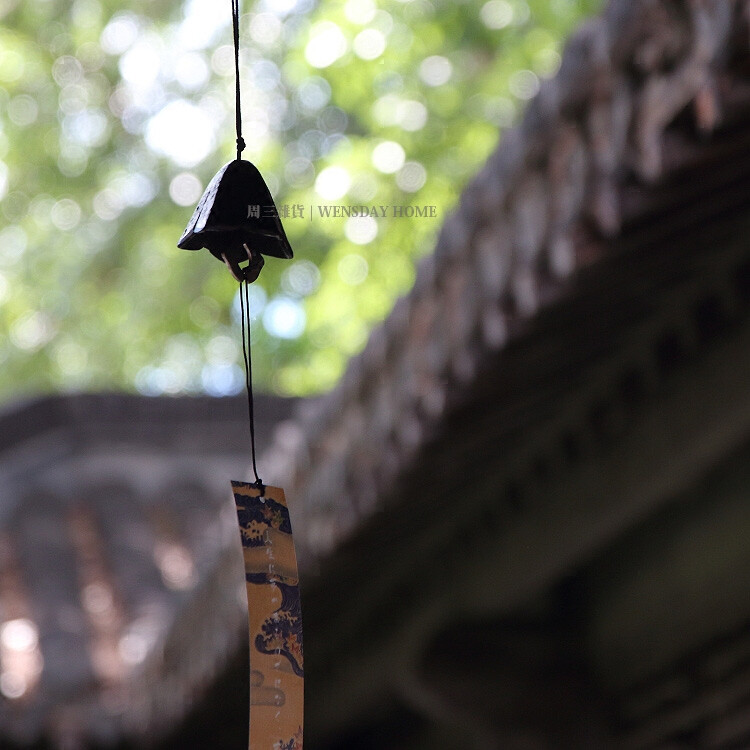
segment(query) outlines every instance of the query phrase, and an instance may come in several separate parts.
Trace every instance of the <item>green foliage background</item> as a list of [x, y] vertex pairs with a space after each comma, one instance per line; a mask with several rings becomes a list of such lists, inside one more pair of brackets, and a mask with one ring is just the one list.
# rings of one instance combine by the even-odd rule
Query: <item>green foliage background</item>
[[[146, 393], [231, 392], [240, 387], [235, 281], [210, 254], [181, 252], [174, 247], [193, 209], [184, 196], [202, 188], [233, 152], [233, 78], [231, 63], [230, 3], [87, 0], [0, 0], [0, 392], [4, 398], [48, 390], [136, 388]], [[325, 0], [264, 0], [245, 9], [241, 25], [246, 154], [266, 175], [279, 205], [304, 205], [305, 216], [284, 221], [296, 255], [292, 262], [269, 259], [254, 292], [253, 350], [256, 378], [260, 385], [284, 394], [310, 394], [333, 386], [349, 358], [364, 345], [368, 332], [413, 281], [414, 261], [429, 249], [464, 185], [538, 86], [538, 78], [555, 73], [562, 41], [599, 0]], [[176, 140], [189, 134], [196, 111], [214, 130], [198, 150], [199, 164], [176, 163], [149, 135], [161, 111], [173, 104], [193, 106], [171, 125]], [[437, 219], [378, 218], [376, 224], [319, 217], [318, 204], [437, 206]], [[333, 201], [315, 191], [319, 174], [329, 167], [348, 191]], [[386, 171], [372, 153], [386, 141]], [[292, 326], [274, 326], [273, 310]]]

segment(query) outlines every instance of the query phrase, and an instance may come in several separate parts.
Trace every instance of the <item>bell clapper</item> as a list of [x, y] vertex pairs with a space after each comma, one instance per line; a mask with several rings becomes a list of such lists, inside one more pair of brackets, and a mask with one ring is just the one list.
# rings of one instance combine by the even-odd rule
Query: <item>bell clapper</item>
[[246, 281], [250, 283], [254, 282], [258, 277], [265, 261], [260, 253], [253, 253], [249, 248], [247, 244], [243, 242], [243, 246], [248, 256], [249, 264], [243, 268], [235, 258], [228, 257], [227, 253], [221, 253], [221, 257], [235, 280], [239, 282]]

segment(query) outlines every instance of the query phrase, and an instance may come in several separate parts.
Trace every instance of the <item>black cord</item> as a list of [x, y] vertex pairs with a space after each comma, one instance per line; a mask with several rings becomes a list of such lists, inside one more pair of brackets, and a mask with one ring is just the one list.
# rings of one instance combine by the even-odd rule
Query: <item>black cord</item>
[[242, 137], [241, 102], [240, 85], [239, 50], [239, 0], [231, 0], [232, 8], [233, 34], [234, 44], [235, 66], [236, 122], [236, 136], [237, 160], [241, 160], [241, 154], [245, 147], [245, 143]]
[[[252, 466], [255, 477], [255, 484], [263, 497], [265, 489], [257, 469], [256, 456], [254, 413], [254, 400], [252, 382], [251, 342], [251, 322], [249, 288], [249, 283], [245, 278], [240, 284], [240, 300], [243, 356], [245, 369], [249, 424]], [[237, 160], [241, 160], [241, 154], [245, 147], [245, 143], [242, 137], [241, 98], [240, 83], [239, 50], [239, 0], [231, 0], [232, 8], [233, 33], [235, 65], [235, 82], [236, 132]]]
[[249, 284], [245, 279], [240, 284], [240, 299], [243, 357], [244, 358], [248, 404], [252, 466], [255, 477], [255, 483], [263, 497], [265, 488], [259, 476], [256, 461], [255, 431], [254, 418], [254, 402], [252, 382], [251, 343], [251, 336], [250, 332], [251, 324], [249, 288]]

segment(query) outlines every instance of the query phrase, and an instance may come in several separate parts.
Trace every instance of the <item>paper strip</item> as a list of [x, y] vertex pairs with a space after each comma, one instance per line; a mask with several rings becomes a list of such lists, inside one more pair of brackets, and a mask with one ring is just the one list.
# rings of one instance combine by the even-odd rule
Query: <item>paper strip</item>
[[262, 498], [257, 487], [249, 483], [232, 481], [232, 486], [236, 504], [244, 555], [249, 618], [250, 652], [250, 721], [249, 750], [302, 750], [303, 744], [304, 673], [303, 669], [302, 626], [298, 571], [290, 520], [283, 489], [267, 486]]

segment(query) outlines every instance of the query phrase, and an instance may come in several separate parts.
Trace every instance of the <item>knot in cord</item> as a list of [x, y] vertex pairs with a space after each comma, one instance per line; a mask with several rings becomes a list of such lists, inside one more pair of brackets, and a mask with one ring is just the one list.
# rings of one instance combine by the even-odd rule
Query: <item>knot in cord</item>
[[240, 160], [242, 151], [245, 149], [245, 142], [242, 136], [241, 100], [240, 83], [239, 50], [239, 0], [231, 0], [232, 6], [233, 37], [234, 47], [235, 77], [235, 98], [236, 132], [237, 160]]

